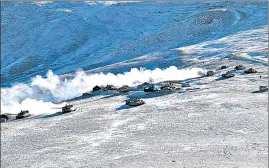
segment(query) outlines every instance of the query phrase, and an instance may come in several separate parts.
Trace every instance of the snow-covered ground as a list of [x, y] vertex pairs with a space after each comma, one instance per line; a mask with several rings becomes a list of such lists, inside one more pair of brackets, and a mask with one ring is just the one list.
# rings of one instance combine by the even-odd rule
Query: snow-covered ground
[[[152, 167], [267, 167], [268, 127], [267, 118], [268, 92], [256, 93], [261, 85], [268, 85], [268, 7], [266, 2], [212, 2], [208, 3], [188, 2], [45, 2], [2, 2], [1, 41], [1, 113], [7, 112], [15, 113], [26, 108], [33, 114], [31, 118], [1, 123], [1, 163], [3, 167]], [[75, 105], [77, 111], [62, 115], [54, 107], [60, 107], [65, 103], [58, 103], [80, 95], [84, 92], [89, 91], [97, 84], [112, 84], [120, 86], [126, 84], [134, 86], [147, 81], [188, 80], [196, 90], [185, 90], [166, 94], [146, 94], [138, 90], [127, 94], [108, 96], [97, 96], [69, 102]], [[238, 64], [257, 69], [259, 73], [246, 75], [239, 71], [235, 72], [235, 77], [225, 80], [219, 79], [220, 75]], [[138, 95], [144, 99], [147, 104], [134, 108], [124, 107], [124, 99]], [[208, 69], [216, 72], [215, 76], [193, 79], [188, 79], [201, 76]], [[223, 70], [216, 70], [225, 64], [230, 68]]]
[[[268, 130], [267, 119], [267, 101], [268, 93], [251, 93], [258, 90], [259, 85], [267, 85], [268, 78], [267, 67], [259, 65], [252, 65], [246, 64], [246, 66], [256, 68], [260, 73], [252, 75], [244, 75], [239, 71], [234, 78], [223, 80], [216, 80], [225, 70], [220, 71], [213, 77], [192, 80], [198, 90], [164, 95], [150, 94], [144, 98], [146, 104], [138, 107], [128, 108], [124, 106], [124, 101], [130, 94], [104, 98], [95, 97], [72, 102], [79, 111], [62, 115], [50, 115], [46, 117], [9, 122], [2, 124], [2, 131], [1, 162], [3, 167], [96, 167], [204, 167], [232, 167], [252, 168], [261, 167], [267, 167], [267, 147], [268, 142], [267, 135]], [[239, 61], [225, 60], [214, 60], [203, 66], [210, 66], [210, 69], [215, 70], [224, 64], [232, 67], [238, 64], [245, 64]]]

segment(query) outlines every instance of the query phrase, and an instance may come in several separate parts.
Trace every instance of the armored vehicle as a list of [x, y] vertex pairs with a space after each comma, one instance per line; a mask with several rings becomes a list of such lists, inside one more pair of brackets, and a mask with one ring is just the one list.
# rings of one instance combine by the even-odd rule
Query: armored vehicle
[[83, 93], [82, 96], [84, 97], [88, 97], [92, 96], [92, 94], [85, 92], [87, 93]]
[[224, 66], [226, 65], [222, 66], [221, 65], [220, 69], [224, 69], [228, 68], [228, 66]]
[[160, 89], [155, 87], [155, 85], [150, 85], [149, 87], [145, 88], [144, 87], [144, 92], [153, 92], [161, 90]]
[[220, 75], [224, 78], [230, 78], [235, 76], [235, 74], [233, 74], [229, 71], [225, 72], [227, 73]]
[[20, 119], [25, 118], [31, 116], [31, 115], [28, 110], [21, 110], [21, 112], [17, 114], [16, 119]]
[[262, 92], [269, 90], [268, 89], [268, 87], [266, 86], [259, 86], [259, 90]]
[[92, 92], [98, 91], [102, 89], [100, 86], [96, 85], [97, 86], [93, 87], [92, 91], [94, 91]]
[[117, 87], [116, 87], [112, 85], [106, 85], [108, 86], [104, 87], [104, 90], [117, 90]]
[[117, 90], [120, 92], [124, 92], [122, 93], [126, 92], [129, 92], [130, 91], [130, 87], [128, 85], [124, 85]]
[[248, 69], [244, 71], [246, 74], [257, 73], [257, 71], [255, 69], [251, 68]]
[[136, 99], [132, 99], [126, 100], [126, 105], [133, 106], [139, 106], [145, 104], [145, 100], [144, 102], [142, 99], [134, 98]]
[[0, 117], [0, 123], [5, 122], [8, 120], [9, 120], [9, 119], [8, 115], [4, 114], [1, 114]]
[[237, 65], [236, 67], [235, 65], [235, 70], [243, 70], [247, 68], [242, 65]]
[[143, 89], [150, 86], [152, 85], [146, 82], [144, 82], [144, 83], [137, 86], [138, 89]]
[[172, 86], [168, 85], [164, 85], [160, 87], [160, 90], [171, 90], [176, 89]]
[[64, 113], [68, 113], [74, 111], [73, 106], [74, 105], [64, 105], [66, 106], [62, 107], [62, 111], [63, 115]]
[[214, 74], [214, 72], [212, 71], [207, 71], [206, 76], [213, 76]]
[[[172, 90], [176, 89], [174, 85], [174, 83], [169, 81], [170, 82], [162, 83], [160, 89], [161, 90]], [[178, 84], [178, 85], [182, 86], [179, 84]]]

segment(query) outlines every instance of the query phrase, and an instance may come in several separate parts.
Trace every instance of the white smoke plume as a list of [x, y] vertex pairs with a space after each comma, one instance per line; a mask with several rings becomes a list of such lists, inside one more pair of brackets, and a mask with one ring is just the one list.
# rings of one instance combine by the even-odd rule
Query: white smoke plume
[[35, 114], [52, 113], [58, 111], [52, 108], [60, 106], [52, 103], [73, 98], [80, 95], [85, 92], [91, 91], [94, 86], [99, 85], [114, 85], [119, 87], [123, 85], [127, 85], [132, 86], [138, 85], [142, 83], [151, 81], [158, 82], [170, 80], [182, 80], [201, 76], [205, 71], [199, 68], [185, 69], [178, 69], [174, 66], [162, 70], [158, 68], [151, 70], [147, 70], [142, 68], [138, 69], [135, 68], [128, 72], [121, 74], [116, 75], [111, 73], [106, 74], [102, 73], [92, 74], [87, 74], [83, 71], [78, 71], [72, 79], [63, 79], [59, 76], [54, 74], [50, 69], [48, 72], [46, 78], [43, 78], [39, 75], [32, 79], [32, 82], [28, 84], [18, 84], [10, 88], [1, 88], [1, 113], [12, 113], [17, 114], [21, 110], [29, 110], [31, 114]]

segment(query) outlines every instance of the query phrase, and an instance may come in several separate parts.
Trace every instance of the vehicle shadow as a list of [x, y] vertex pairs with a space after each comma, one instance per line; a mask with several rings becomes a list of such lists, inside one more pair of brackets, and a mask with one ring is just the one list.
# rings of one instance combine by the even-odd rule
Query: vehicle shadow
[[132, 93], [127, 96], [129, 99], [138, 98], [143, 98], [141, 99], [145, 98], [143, 99], [158, 97], [168, 95], [174, 93], [174, 91], [163, 91], [149, 92], [140, 91]]
[[116, 111], [124, 110], [128, 109], [135, 108], [135, 106], [129, 106], [124, 104], [124, 105], [119, 106], [121, 107], [116, 108]]
[[81, 95], [83, 96], [79, 96], [71, 99], [65, 100], [65, 102], [69, 102], [81, 100], [92, 97], [94, 95], [89, 95], [85, 96]]
[[214, 80], [218, 81], [225, 80], [232, 78], [233, 77], [228, 78], [220, 77]]
[[261, 93], [268, 92], [268, 90], [262, 90], [264, 91], [258, 90], [256, 91], [251, 92], [254, 93]]
[[40, 116], [36, 116], [35, 119], [44, 118], [49, 118], [57, 116], [62, 115], [62, 112], [56, 112], [56, 113], [45, 115]]

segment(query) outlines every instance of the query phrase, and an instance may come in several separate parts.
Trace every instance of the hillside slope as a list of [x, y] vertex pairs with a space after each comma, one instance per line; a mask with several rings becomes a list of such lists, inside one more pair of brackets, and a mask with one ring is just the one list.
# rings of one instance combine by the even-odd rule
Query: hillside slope
[[[181, 56], [179, 52], [170, 51], [172, 49], [211, 40], [213, 40], [242, 31], [259, 28], [267, 25], [267, 4], [259, 2], [246, 5], [242, 3], [225, 2], [217, 3], [170, 2], [140, 2], [118, 3], [71, 3], [67, 2], [47, 3], [26, 3], [4, 2], [2, 6], [1, 39], [1, 67], [2, 81], [0, 86], [5, 86], [12, 85], [15, 81], [28, 82], [37, 74], [45, 75], [49, 69], [58, 74], [63, 74], [74, 71], [78, 69], [90, 70], [117, 63], [124, 61], [131, 61], [136, 58], [146, 56], [157, 55], [161, 60], [164, 58], [171, 58], [168, 62], [164, 60], [162, 63], [155, 65], [156, 61], [143, 65], [144, 62], [151, 61], [146, 58], [131, 67], [137, 67], [144, 66], [151, 69], [158, 67], [168, 67], [172, 64], [179, 66], [185, 65], [176, 57]], [[130, 70], [130, 66], [122, 66], [116, 70], [111, 69], [112, 72], [121, 72]]]

